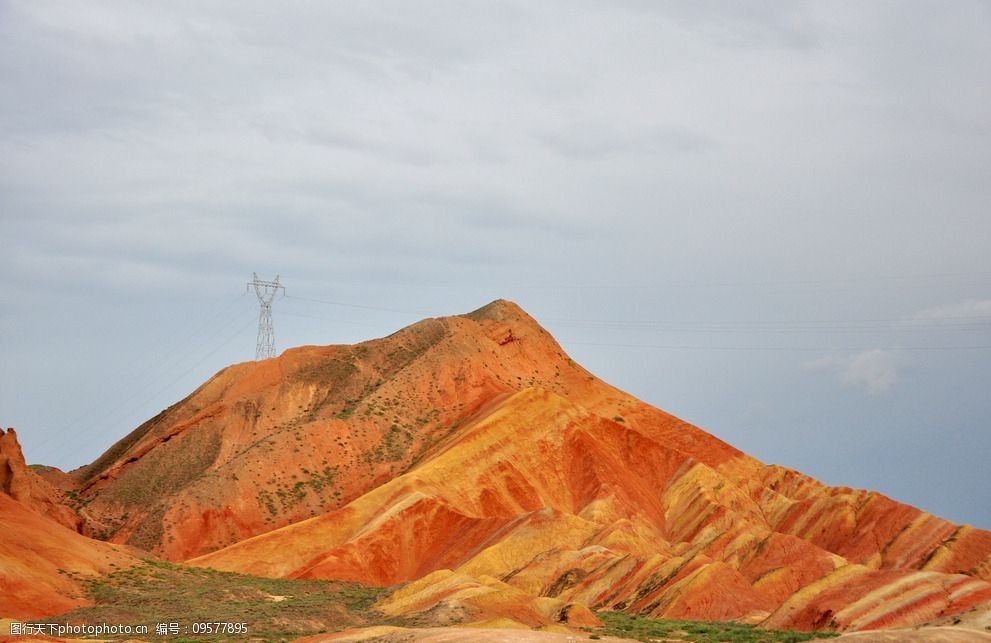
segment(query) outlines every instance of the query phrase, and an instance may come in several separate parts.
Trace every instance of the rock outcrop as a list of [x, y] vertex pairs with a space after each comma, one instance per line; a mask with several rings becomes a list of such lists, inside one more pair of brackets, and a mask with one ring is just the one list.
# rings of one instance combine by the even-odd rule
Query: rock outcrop
[[27, 467], [14, 430], [0, 431], [0, 546], [0, 618], [26, 619], [54, 614], [91, 603], [85, 592], [85, 581], [105, 573], [126, 568], [137, 562], [136, 553], [126, 548], [93, 540], [76, 533], [76, 513], [65, 504], [62, 493]]
[[63, 491], [29, 468], [26, 463], [14, 429], [10, 428], [5, 431], [0, 428], [0, 493], [5, 494], [29, 508], [50, 518], [63, 526], [76, 530], [80, 528], [81, 520]]

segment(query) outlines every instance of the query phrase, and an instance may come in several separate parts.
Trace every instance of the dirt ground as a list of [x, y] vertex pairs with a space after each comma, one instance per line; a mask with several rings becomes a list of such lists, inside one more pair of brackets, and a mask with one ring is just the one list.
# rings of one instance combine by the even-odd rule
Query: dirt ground
[[979, 643], [983, 641], [991, 642], [991, 632], [982, 632], [978, 630], [955, 627], [941, 627], [937, 628], [905, 629], [863, 632], [846, 634], [835, 639], [828, 640], [844, 643], [888, 643], [916, 643]]
[[[590, 640], [589, 635], [582, 633], [547, 632], [522, 629], [456, 627], [423, 628], [411, 629], [385, 626], [358, 629], [343, 632], [300, 639], [309, 643], [327, 642], [410, 643], [575, 643]], [[607, 643], [628, 643], [633, 640], [610, 637], [604, 637], [598, 640]]]

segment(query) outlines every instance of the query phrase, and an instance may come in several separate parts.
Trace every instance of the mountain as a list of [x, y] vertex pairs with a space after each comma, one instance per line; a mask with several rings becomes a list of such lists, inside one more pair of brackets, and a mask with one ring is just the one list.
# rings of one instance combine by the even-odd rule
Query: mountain
[[432, 456], [467, 423], [503, 399], [527, 387], [539, 387], [575, 401], [606, 418], [640, 414], [672, 444], [679, 443], [684, 452], [710, 463], [731, 462], [736, 475], [750, 475], [760, 464], [726, 444], [603, 383], [567, 357], [550, 335], [516, 306], [500, 300], [469, 315], [422, 321], [387, 337], [353, 346], [292, 348], [276, 359], [238, 364], [220, 372], [190, 396], [139, 427], [92, 464], [74, 473], [78, 496], [86, 509], [85, 534], [142, 547], [176, 561], [200, 555], [258, 534], [339, 508]]
[[467, 315], [424, 320], [387, 337], [351, 346], [300, 347], [272, 359], [231, 366], [117, 443], [94, 463], [71, 474], [71, 489], [83, 533], [198, 566], [276, 577], [355, 580], [385, 586], [404, 583], [379, 605], [395, 616], [428, 613], [436, 621], [508, 619], [530, 625], [563, 622], [578, 625], [595, 622], [590, 609], [613, 609], [658, 616], [746, 621], [781, 628], [861, 629], [912, 625], [991, 603], [991, 532], [959, 526], [873, 492], [824, 485], [791, 469], [764, 464], [703, 431], [605, 383], [575, 363], [543, 328], [516, 305], [501, 299]]

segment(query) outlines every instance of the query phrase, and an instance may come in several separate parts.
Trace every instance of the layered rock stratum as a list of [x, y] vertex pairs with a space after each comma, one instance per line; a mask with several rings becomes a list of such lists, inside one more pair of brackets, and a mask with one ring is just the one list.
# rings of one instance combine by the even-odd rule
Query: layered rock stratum
[[662, 617], [745, 621], [776, 628], [861, 630], [910, 626], [991, 604], [991, 532], [957, 525], [876, 493], [826, 485], [791, 469], [762, 463], [723, 441], [600, 380], [574, 362], [543, 328], [513, 303], [499, 300], [466, 315], [424, 320], [387, 337], [351, 346], [300, 347], [271, 359], [231, 366], [117, 443], [94, 463], [70, 474], [80, 530], [89, 536], [146, 549], [172, 561], [272, 577], [344, 579], [397, 588], [378, 607], [390, 615], [431, 614], [432, 622], [506, 619], [527, 625], [596, 623], [592, 610], [609, 609]]

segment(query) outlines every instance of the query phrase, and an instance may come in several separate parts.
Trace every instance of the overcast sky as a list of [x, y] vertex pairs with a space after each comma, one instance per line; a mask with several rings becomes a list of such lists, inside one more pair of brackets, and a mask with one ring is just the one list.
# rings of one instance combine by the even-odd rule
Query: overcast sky
[[355, 342], [389, 333], [420, 318], [467, 312], [499, 297], [515, 300], [548, 328], [575, 359], [606, 380], [715, 434], [767, 462], [791, 466], [831, 484], [870, 488], [959, 522], [991, 528], [988, 470], [991, 450], [991, 2], [359, 2], [0, 2], [0, 267], [6, 291], [0, 313], [0, 425], [16, 427], [29, 461], [70, 469], [91, 461], [110, 444], [229, 364], [254, 358], [258, 305], [244, 282], [281, 275], [288, 296], [273, 305], [277, 347]]

